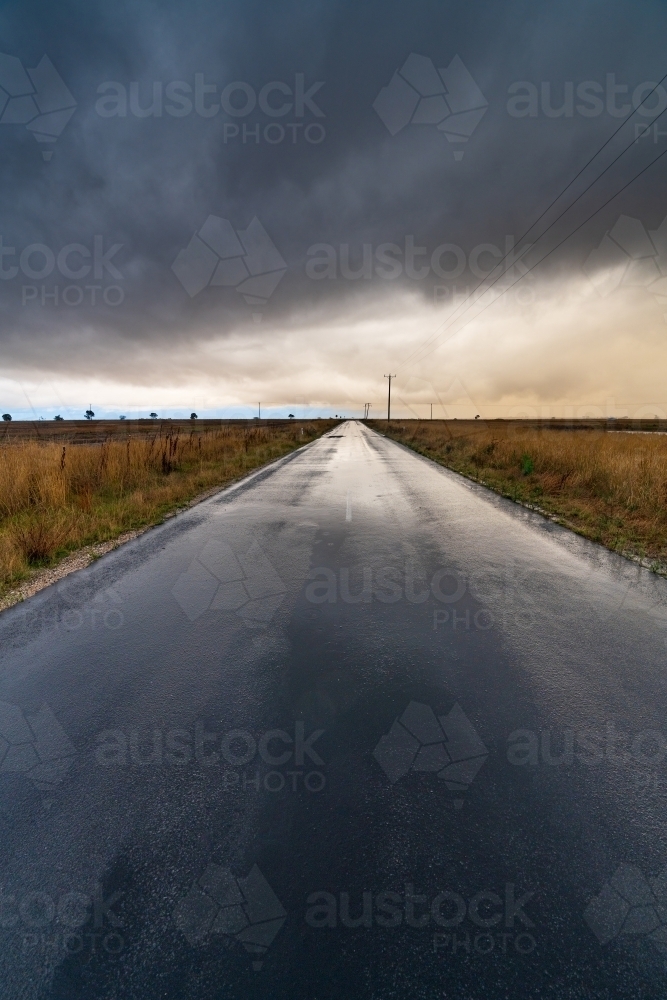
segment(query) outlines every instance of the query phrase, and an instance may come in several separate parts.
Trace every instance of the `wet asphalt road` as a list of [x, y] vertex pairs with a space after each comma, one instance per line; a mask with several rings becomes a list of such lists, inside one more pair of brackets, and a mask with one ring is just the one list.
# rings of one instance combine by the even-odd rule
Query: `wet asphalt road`
[[667, 995], [667, 647], [667, 583], [423, 459], [351, 421], [328, 436], [147, 534], [0, 617], [0, 973], [2, 997], [77, 1000], [253, 998], [284, 1000], [419, 998], [647, 998]]

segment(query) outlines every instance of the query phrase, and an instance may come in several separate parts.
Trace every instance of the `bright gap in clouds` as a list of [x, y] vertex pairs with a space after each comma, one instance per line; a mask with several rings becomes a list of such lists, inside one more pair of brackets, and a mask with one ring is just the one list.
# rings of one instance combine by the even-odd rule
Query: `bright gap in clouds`
[[0, 380], [0, 407], [18, 419], [50, 419], [56, 412], [67, 418], [80, 418], [90, 404], [98, 417], [145, 416], [152, 410], [163, 416], [180, 416], [253, 417], [261, 401], [263, 416], [361, 415], [364, 402], [372, 402], [371, 416], [382, 417], [386, 406], [386, 383], [382, 376], [390, 369], [398, 375], [392, 389], [394, 417], [429, 417], [432, 402], [434, 416], [473, 417], [604, 415], [667, 415], [667, 398], [661, 366], [667, 327], [662, 305], [642, 287], [621, 287], [602, 298], [585, 275], [570, 275], [557, 280], [539, 282], [528, 278], [483, 309], [488, 299], [453, 313], [461, 300], [447, 306], [428, 304], [421, 295], [400, 289], [346, 303], [335, 316], [332, 309], [302, 312], [280, 326], [249, 327], [223, 337], [213, 335], [166, 350], [136, 348], [136, 378], [131, 381], [122, 372], [105, 365], [108, 377], [10, 371]]

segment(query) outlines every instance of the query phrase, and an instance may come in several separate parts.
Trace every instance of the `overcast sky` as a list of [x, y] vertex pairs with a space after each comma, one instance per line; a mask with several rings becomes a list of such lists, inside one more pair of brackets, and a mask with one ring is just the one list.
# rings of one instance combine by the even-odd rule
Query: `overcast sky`
[[[525, 273], [667, 147], [667, 90], [660, 88], [639, 111], [631, 112], [667, 71], [665, 2], [504, 2], [339, 2], [332, 0], [159, 3], [46, 3], [12, 0], [0, 12], [0, 324], [0, 408], [21, 417], [79, 416], [91, 403], [97, 414], [252, 415], [260, 399], [265, 413], [358, 415], [369, 401], [374, 415], [384, 413], [387, 373], [395, 374], [395, 415], [455, 415], [667, 413], [667, 228], [666, 155], [529, 273]], [[620, 125], [620, 133], [525, 240], [519, 238]], [[542, 239], [537, 236], [635, 137], [637, 141]], [[487, 297], [465, 299], [470, 292], [497, 279]]]

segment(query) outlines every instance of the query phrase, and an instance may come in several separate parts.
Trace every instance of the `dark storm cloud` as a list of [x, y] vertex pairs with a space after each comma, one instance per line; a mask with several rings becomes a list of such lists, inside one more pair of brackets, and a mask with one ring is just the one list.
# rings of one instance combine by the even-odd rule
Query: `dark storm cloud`
[[[474, 284], [495, 259], [482, 245], [507, 249], [506, 237], [517, 238], [617, 125], [636, 86], [664, 76], [667, 12], [661, 3], [557, 2], [382, 3], [302, 2], [51, 4], [24, 1], [7, 4], [0, 15], [0, 50], [32, 69], [46, 53], [76, 100], [76, 110], [54, 144], [38, 143], [25, 124], [0, 124], [2, 238], [16, 253], [3, 256], [0, 305], [5, 362], [56, 371], [127, 370], [150, 349], [219, 336], [251, 322], [253, 313], [282, 326], [365, 297], [380, 303], [403, 283], [432, 300], [435, 287], [453, 283], [430, 264], [435, 247], [453, 244], [437, 261], [464, 286]], [[433, 124], [407, 125], [392, 136], [372, 105], [412, 52], [446, 68], [458, 56], [489, 105], [466, 143], [455, 144]], [[664, 185], [666, 157], [544, 266], [554, 280], [580, 266], [622, 211], [655, 229], [667, 213]], [[662, 149], [667, 138], [649, 132], [547, 238], [545, 251]], [[511, 85], [524, 81], [536, 87], [538, 113], [519, 118], [508, 111]], [[217, 244], [190, 242], [211, 215], [229, 221]], [[229, 261], [224, 286], [204, 287], [218, 258]], [[269, 271], [276, 280], [249, 286], [245, 297], [236, 288], [249, 277]], [[630, 123], [607, 153], [609, 160], [634, 134]], [[21, 262], [20, 253], [31, 244], [45, 244], [53, 258], [38, 250]], [[190, 245], [180, 282], [171, 264]], [[590, 80], [602, 87], [589, 90], [586, 104], [577, 93]], [[262, 246], [263, 233], [252, 226], [255, 216], [275, 247]], [[257, 250], [241, 257], [243, 233]], [[80, 246], [59, 260], [60, 251], [73, 243]], [[409, 262], [412, 246], [428, 250]]]

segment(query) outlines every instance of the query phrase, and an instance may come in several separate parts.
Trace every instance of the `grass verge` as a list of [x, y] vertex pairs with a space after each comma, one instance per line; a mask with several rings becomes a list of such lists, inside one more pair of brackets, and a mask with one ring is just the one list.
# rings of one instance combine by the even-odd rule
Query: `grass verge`
[[642, 563], [659, 572], [667, 571], [667, 434], [613, 432], [603, 428], [571, 429], [541, 427], [506, 421], [370, 421], [371, 426], [425, 456], [509, 498], [548, 515], [583, 536]]

